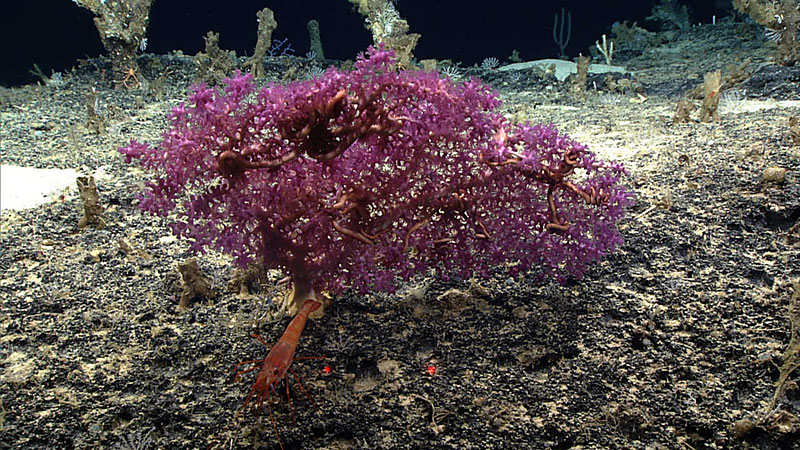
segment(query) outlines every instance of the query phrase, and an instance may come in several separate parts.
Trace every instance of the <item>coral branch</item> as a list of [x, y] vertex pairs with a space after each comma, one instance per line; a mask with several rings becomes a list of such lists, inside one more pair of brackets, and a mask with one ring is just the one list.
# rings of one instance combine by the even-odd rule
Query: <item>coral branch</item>
[[369, 245], [374, 245], [374, 241], [362, 233], [358, 233], [346, 228], [341, 225], [336, 221], [333, 221], [332, 224], [335, 230], [344, 235], [362, 242]]

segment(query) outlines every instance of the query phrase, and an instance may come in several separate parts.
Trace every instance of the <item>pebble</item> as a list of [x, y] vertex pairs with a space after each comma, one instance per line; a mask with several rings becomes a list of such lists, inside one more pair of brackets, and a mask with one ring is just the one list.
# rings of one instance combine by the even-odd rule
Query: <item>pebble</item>
[[774, 182], [779, 183], [783, 182], [788, 171], [787, 169], [780, 167], [770, 167], [765, 169], [762, 176], [765, 182]]

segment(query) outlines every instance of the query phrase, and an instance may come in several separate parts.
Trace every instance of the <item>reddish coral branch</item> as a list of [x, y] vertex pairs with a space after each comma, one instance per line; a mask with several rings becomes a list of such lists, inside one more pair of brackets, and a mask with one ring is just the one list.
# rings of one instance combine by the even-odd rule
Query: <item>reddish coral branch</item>
[[332, 224], [335, 230], [344, 235], [362, 242], [369, 245], [374, 245], [375, 243], [374, 241], [364, 234], [360, 232], [355, 232], [342, 226], [338, 221], [333, 221]]

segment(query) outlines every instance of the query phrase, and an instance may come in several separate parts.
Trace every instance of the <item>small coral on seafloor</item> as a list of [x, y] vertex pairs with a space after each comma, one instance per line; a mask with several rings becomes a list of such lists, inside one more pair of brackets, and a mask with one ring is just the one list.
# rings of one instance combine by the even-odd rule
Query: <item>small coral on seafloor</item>
[[141, 208], [162, 215], [175, 214], [174, 232], [190, 241], [195, 251], [210, 247], [232, 254], [243, 267], [257, 258], [265, 267], [283, 270], [297, 286], [335, 293], [347, 288], [392, 290], [396, 277], [407, 279], [434, 266], [467, 277], [474, 272], [486, 276], [492, 267], [507, 263], [512, 274], [528, 270], [561, 278], [566, 273], [580, 276], [588, 263], [606, 255], [621, 241], [616, 225], [631, 202], [629, 193], [617, 183], [624, 170], [619, 164], [601, 161], [583, 145], [558, 132], [552, 125], [511, 124], [496, 110], [501, 102], [490, 87], [475, 80], [457, 84], [439, 77], [435, 71], [395, 71], [393, 52], [373, 48], [358, 58], [354, 72], [330, 69], [318, 78], [283, 85], [272, 84], [256, 92], [251, 75], [238, 75], [226, 81], [224, 89], [195, 86], [188, 102], [173, 109], [170, 126], [156, 148], [133, 141], [119, 151], [157, 175], [141, 199]]

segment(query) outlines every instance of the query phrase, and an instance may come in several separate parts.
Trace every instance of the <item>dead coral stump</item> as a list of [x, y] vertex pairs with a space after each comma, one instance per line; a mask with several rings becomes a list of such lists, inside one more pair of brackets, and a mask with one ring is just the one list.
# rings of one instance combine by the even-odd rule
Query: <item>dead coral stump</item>
[[271, 37], [273, 32], [277, 27], [277, 23], [274, 17], [273, 11], [268, 8], [264, 8], [257, 13], [258, 22], [257, 41], [253, 56], [243, 64], [244, 68], [250, 66], [254, 78], [261, 78], [265, 76], [263, 61], [265, 56], [272, 45], [272, 41]]
[[688, 100], [683, 99], [679, 101], [677, 105], [675, 114], [673, 118], [673, 123], [676, 124], [690, 122], [692, 121], [691, 114], [696, 110], [696, 106]]
[[235, 292], [239, 297], [246, 298], [253, 295], [254, 291], [258, 291], [258, 286], [265, 284], [267, 281], [267, 273], [261, 264], [252, 264], [245, 268], [236, 269], [227, 284], [228, 290]]
[[791, 116], [789, 119], [789, 135], [791, 139], [794, 146], [800, 146], [800, 127], [799, 122], [797, 116]]
[[87, 177], [78, 177], [77, 181], [80, 197], [83, 203], [84, 215], [79, 221], [78, 226], [82, 229], [89, 225], [94, 225], [96, 229], [103, 229], [106, 225], [106, 221], [102, 216], [105, 208], [100, 204], [99, 197], [93, 177], [89, 176]]
[[201, 271], [196, 259], [192, 258], [178, 265], [178, 269], [182, 277], [184, 284], [178, 307], [179, 312], [185, 310], [194, 299], [198, 297], [209, 299], [215, 298], [215, 294], [211, 288], [211, 284]]

